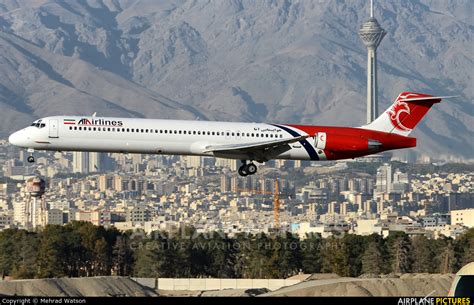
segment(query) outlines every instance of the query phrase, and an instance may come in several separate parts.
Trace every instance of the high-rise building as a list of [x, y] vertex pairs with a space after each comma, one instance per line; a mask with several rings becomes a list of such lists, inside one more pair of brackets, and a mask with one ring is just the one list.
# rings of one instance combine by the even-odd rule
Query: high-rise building
[[393, 177], [392, 190], [393, 192], [402, 193], [408, 191], [409, 183], [409, 177], [407, 173], [403, 173], [398, 168], [394, 173]]
[[89, 169], [88, 169], [90, 173], [100, 172], [104, 169], [102, 169], [103, 165], [103, 154], [98, 152], [90, 152], [89, 155]]
[[231, 191], [231, 177], [226, 175], [222, 175], [221, 178], [221, 191], [222, 193], [226, 193]]
[[379, 193], [390, 193], [392, 189], [392, 169], [390, 164], [385, 164], [383, 165], [377, 169], [376, 180], [376, 192]]
[[73, 152], [73, 172], [76, 173], [86, 173], [86, 175], [89, 171], [89, 153], [87, 152]]
[[363, 42], [367, 48], [368, 59], [367, 68], [367, 123], [372, 122], [377, 117], [378, 113], [377, 88], [377, 65], [376, 50], [382, 40], [386, 34], [386, 30], [382, 29], [374, 15], [373, 0], [370, 0], [370, 17], [368, 21], [363, 24], [359, 31], [359, 35]]
[[202, 166], [202, 158], [199, 156], [186, 156], [182, 158], [185, 163], [185, 167], [188, 168], [198, 168]]

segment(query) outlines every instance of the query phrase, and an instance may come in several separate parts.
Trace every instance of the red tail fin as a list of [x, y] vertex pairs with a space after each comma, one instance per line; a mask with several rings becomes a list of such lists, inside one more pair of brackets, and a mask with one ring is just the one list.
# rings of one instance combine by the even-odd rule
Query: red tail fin
[[391, 106], [373, 122], [361, 128], [386, 132], [389, 133], [394, 133], [405, 136], [408, 136], [409, 134], [421, 120], [432, 106], [432, 105], [441, 101], [442, 97], [436, 97], [426, 94], [407, 92], [402, 92]]

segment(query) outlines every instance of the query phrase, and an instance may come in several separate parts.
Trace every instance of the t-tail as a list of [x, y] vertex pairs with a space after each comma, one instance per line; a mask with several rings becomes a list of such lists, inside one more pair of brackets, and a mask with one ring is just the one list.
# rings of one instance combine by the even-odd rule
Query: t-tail
[[401, 92], [393, 104], [382, 114], [370, 124], [360, 127], [365, 129], [397, 134], [404, 136], [408, 136], [433, 105], [440, 102], [444, 98], [449, 98], [452, 96], [441, 97], [437, 97], [426, 94], [409, 92]]

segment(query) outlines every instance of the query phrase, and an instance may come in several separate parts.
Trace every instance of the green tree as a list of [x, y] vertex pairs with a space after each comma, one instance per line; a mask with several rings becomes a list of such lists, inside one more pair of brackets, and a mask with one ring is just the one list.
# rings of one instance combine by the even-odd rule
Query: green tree
[[408, 236], [402, 236], [396, 238], [392, 245], [391, 249], [392, 263], [392, 268], [393, 272], [398, 273], [407, 273], [411, 272], [412, 262], [411, 252], [412, 248], [410, 240]]
[[430, 245], [433, 243], [424, 236], [417, 236], [412, 239], [413, 259], [412, 272], [419, 273], [425, 273], [434, 272], [435, 269], [433, 257], [435, 257], [434, 248]]
[[349, 273], [349, 268], [347, 260], [345, 245], [343, 240], [338, 236], [332, 236], [324, 240], [322, 247], [321, 254], [323, 260], [322, 265], [322, 271], [335, 273], [342, 276], [347, 276]]
[[124, 234], [125, 235], [118, 236], [114, 245], [113, 248], [112, 269], [114, 270], [114, 274], [120, 276], [126, 276], [130, 275], [132, 269], [133, 263], [133, 256], [128, 239], [128, 236]]
[[0, 270], [2, 279], [11, 274], [14, 263], [16, 259], [14, 251], [14, 244], [15, 242], [13, 237], [17, 230], [15, 229], [6, 229], [0, 232]]
[[104, 237], [96, 240], [94, 247], [94, 256], [92, 271], [93, 276], [105, 276], [110, 274], [110, 257], [108, 253], [108, 245]]
[[322, 240], [320, 235], [310, 234], [312, 235], [308, 235], [306, 239], [300, 242], [302, 250], [303, 259], [302, 262], [302, 266], [303, 272], [308, 273], [320, 273], [322, 268], [321, 263], [322, 265], [321, 254], [321, 246]]
[[374, 274], [378, 275], [383, 273], [383, 262], [384, 264], [383, 256], [378, 243], [374, 242], [369, 242], [369, 243], [362, 257], [362, 272], [365, 274]]
[[437, 263], [439, 264], [438, 268], [439, 272], [443, 273], [454, 273], [456, 269], [456, 264], [457, 262], [456, 257], [454, 251], [453, 241], [450, 239], [446, 239], [448, 240], [443, 241], [443, 246], [439, 248], [439, 253], [437, 259]]
[[140, 246], [136, 249], [134, 253], [135, 259], [134, 267], [133, 268], [133, 272], [136, 277], [150, 277], [155, 278], [159, 276], [157, 265], [158, 258], [157, 253], [151, 246], [147, 246], [152, 242], [149, 240], [145, 239], [141, 241]]
[[346, 275], [350, 276], [355, 277], [360, 275], [362, 271], [362, 257], [365, 251], [367, 238], [363, 236], [352, 234], [345, 234], [343, 237], [344, 246], [348, 272]]
[[14, 235], [15, 242], [14, 249], [15, 261], [12, 272], [12, 277], [17, 279], [26, 278], [34, 278], [36, 274], [37, 268], [36, 262], [38, 243], [37, 237], [36, 233], [33, 233], [22, 230], [18, 230]]
[[465, 265], [469, 263], [474, 261], [474, 228], [472, 228], [463, 233], [456, 241], [455, 246], [455, 250], [458, 262], [456, 265], [457, 269], [461, 268]]
[[61, 277], [67, 275], [67, 269], [65, 260], [66, 252], [66, 241], [64, 231], [65, 231], [64, 227], [56, 225], [47, 225], [40, 234], [40, 236], [37, 260], [38, 270], [37, 276], [41, 278]]

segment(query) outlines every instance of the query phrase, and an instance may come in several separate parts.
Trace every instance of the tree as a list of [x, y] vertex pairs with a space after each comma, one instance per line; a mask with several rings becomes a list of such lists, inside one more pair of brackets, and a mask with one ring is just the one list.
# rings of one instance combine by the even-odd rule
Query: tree
[[130, 275], [132, 269], [133, 263], [133, 255], [132, 255], [127, 235], [122, 235], [117, 237], [116, 241], [113, 247], [112, 269], [113, 269], [115, 275], [122, 276], [126, 276]]
[[110, 258], [108, 254], [108, 245], [104, 237], [96, 240], [94, 247], [94, 254], [92, 271], [94, 276], [104, 276], [110, 274]]
[[14, 235], [15, 242], [14, 249], [15, 263], [13, 264], [12, 277], [17, 279], [21, 279], [34, 278], [36, 275], [37, 267], [36, 260], [38, 243], [37, 234], [29, 232], [22, 230], [18, 230]]
[[145, 245], [148, 240], [144, 240], [144, 244], [138, 248], [135, 252], [135, 261], [133, 269], [135, 277], [145, 277], [154, 278], [158, 277], [157, 262], [158, 259], [156, 251]]
[[3, 280], [6, 276], [11, 274], [13, 264], [15, 260], [14, 247], [14, 241], [13, 236], [17, 230], [15, 229], [7, 229], [0, 232], [0, 273]]
[[441, 273], [454, 273], [456, 268], [456, 259], [454, 251], [454, 247], [451, 239], [444, 241], [444, 247], [441, 248], [440, 254], [438, 260], [439, 266], [438, 268]]
[[411, 251], [412, 247], [408, 236], [402, 236], [396, 238], [391, 248], [392, 252], [392, 268], [393, 272], [398, 273], [407, 273], [411, 272], [412, 262]]
[[38, 270], [37, 276], [41, 278], [61, 277], [67, 275], [67, 269], [65, 261], [66, 253], [66, 243], [64, 233], [64, 227], [56, 225], [47, 225], [40, 234], [40, 237], [37, 260]]
[[419, 273], [424, 273], [433, 272], [435, 268], [433, 265], [434, 260], [433, 259], [435, 256], [434, 250], [431, 245], [432, 243], [424, 236], [415, 236], [412, 241], [413, 257], [413, 261], [412, 272]]
[[359, 276], [362, 271], [362, 257], [365, 251], [366, 242], [367, 238], [359, 235], [349, 234], [345, 234], [343, 238], [345, 253], [347, 264], [348, 272], [347, 276]]
[[321, 263], [322, 265], [321, 254], [321, 248], [322, 240], [320, 236], [320, 235], [309, 234], [306, 239], [300, 242], [302, 250], [302, 255], [303, 257], [302, 262], [302, 266], [303, 272], [308, 273], [320, 273], [322, 268]]
[[324, 240], [321, 252], [322, 260], [323, 258], [322, 267], [322, 271], [335, 273], [342, 276], [348, 276], [349, 272], [345, 247], [343, 240], [338, 236], [332, 236]]
[[367, 247], [362, 257], [362, 272], [365, 274], [374, 274], [378, 275], [383, 273], [383, 257], [379, 245], [375, 242], [370, 242]]

